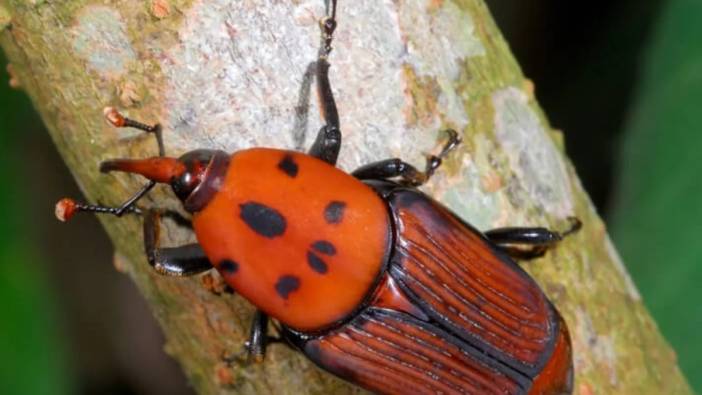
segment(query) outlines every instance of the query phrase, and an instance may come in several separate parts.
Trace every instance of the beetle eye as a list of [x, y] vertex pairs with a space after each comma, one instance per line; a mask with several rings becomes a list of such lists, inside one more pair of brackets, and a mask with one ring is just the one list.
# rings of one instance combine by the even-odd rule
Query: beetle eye
[[208, 167], [217, 151], [209, 150], [196, 150], [185, 153], [177, 160], [184, 165], [186, 171], [171, 180], [171, 187], [178, 198], [182, 201], [187, 200], [203, 181]]
[[196, 177], [193, 177], [193, 174], [189, 171], [187, 171], [177, 178], [172, 181], [171, 186], [174, 192], [179, 199], [185, 201], [195, 188], [196, 188], [199, 183]]

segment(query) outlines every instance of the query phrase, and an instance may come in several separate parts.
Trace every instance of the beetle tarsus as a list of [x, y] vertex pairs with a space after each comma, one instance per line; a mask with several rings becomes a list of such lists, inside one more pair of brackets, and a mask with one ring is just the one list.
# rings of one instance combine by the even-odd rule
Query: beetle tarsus
[[562, 238], [574, 233], [578, 232], [582, 227], [582, 222], [579, 218], [572, 216], [567, 218], [571, 224], [571, 227], [567, 230], [563, 232], [560, 234]]
[[336, 17], [337, 0], [330, 0], [330, 4], [327, 5], [327, 15], [320, 20], [320, 26], [322, 30], [322, 47], [319, 54], [319, 59], [326, 59], [332, 50], [331, 44], [333, 40], [333, 34], [337, 26]]
[[443, 159], [447, 157], [450, 153], [453, 150], [462, 142], [456, 131], [452, 129], [446, 129], [444, 132], [449, 135], [447, 141], [438, 155], [430, 155], [427, 159], [426, 167], [422, 184], [430, 179], [443, 162]]

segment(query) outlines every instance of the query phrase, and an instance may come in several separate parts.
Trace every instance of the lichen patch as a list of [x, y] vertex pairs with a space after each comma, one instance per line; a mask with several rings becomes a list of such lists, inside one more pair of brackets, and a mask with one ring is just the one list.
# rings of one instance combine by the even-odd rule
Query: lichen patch
[[[486, 193], [481, 187], [481, 174], [475, 165], [466, 156], [464, 162], [460, 168], [461, 170], [455, 177], [459, 182], [455, 184], [451, 184], [444, 194], [439, 190], [442, 202], [466, 219], [474, 226], [480, 229], [486, 230], [492, 227], [497, 220], [502, 206], [503, 200], [500, 194], [490, 193]], [[443, 189], [444, 182], [442, 181], [436, 183], [438, 189]], [[439, 173], [436, 177], [442, 177]]]
[[494, 120], [495, 126], [495, 136], [506, 153], [519, 181], [534, 201], [540, 203], [547, 212], [562, 218], [573, 215], [573, 206], [570, 183], [564, 162], [561, 155], [546, 132], [543, 124], [534, 110], [529, 104], [527, 95], [518, 89], [510, 87], [496, 92], [492, 97], [495, 114]]
[[424, 1], [399, 2], [397, 6], [399, 28], [404, 32], [411, 32], [411, 34], [402, 34], [406, 47], [402, 59], [413, 66], [419, 75], [441, 76], [453, 80], [459, 77], [463, 67], [463, 60], [470, 57], [485, 55], [485, 49], [475, 33], [475, 26], [470, 14], [464, 11], [451, 1], [447, 1], [437, 6], [432, 6], [432, 0]]
[[[595, 322], [585, 309], [577, 309], [574, 322], [570, 332], [573, 334], [574, 358], [575, 369], [583, 376], [594, 371], [598, 372], [605, 375], [612, 386], [616, 386], [619, 382], [619, 378], [617, 374], [617, 366], [620, 357], [617, 352], [616, 336], [616, 332], [611, 334], [598, 332], [595, 326]], [[581, 349], [586, 349], [591, 350], [589, 354], [577, 352]]]
[[451, 1], [439, 2], [428, 0], [427, 1], [397, 2], [397, 22], [403, 39], [404, 49], [401, 57], [403, 62], [412, 67], [419, 77], [431, 77], [440, 87], [437, 97], [439, 111], [445, 121], [457, 126], [462, 126], [468, 123], [469, 118], [461, 98], [454, 89], [454, 81], [459, 78], [465, 59], [485, 55], [485, 48], [475, 33], [475, 28], [471, 15], [464, 11]]
[[126, 33], [126, 27], [118, 11], [108, 6], [97, 5], [85, 7], [77, 16], [76, 22], [72, 29], [73, 40], [71, 45], [77, 56], [85, 60], [88, 67], [102, 76], [111, 79], [117, 78], [126, 72], [129, 63], [136, 60], [136, 54]]
[[514, 209], [509, 199], [509, 192], [507, 186], [499, 173], [491, 163], [490, 154], [495, 150], [494, 143], [482, 134], [476, 134], [472, 140], [471, 156], [463, 156], [459, 172], [452, 174], [442, 171], [437, 172], [430, 182], [434, 185], [435, 195], [446, 205], [479, 229], [484, 230], [502, 226], [510, 226], [527, 223], [523, 213]]

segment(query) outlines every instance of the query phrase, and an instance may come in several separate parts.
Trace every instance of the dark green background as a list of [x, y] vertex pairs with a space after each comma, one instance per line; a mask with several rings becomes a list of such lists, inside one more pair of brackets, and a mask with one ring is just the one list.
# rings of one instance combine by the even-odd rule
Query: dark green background
[[[699, 154], [702, 142], [702, 2], [690, 0], [565, 2], [554, 0], [510, 1], [492, 0], [488, 2], [527, 75], [536, 82], [537, 95], [555, 127], [565, 131], [568, 152], [600, 212], [607, 216], [613, 237], [645, 299], [667, 338], [675, 347], [688, 378], [698, 391], [702, 390], [702, 338], [696, 332], [702, 323], [702, 265], [697, 264], [702, 253], [702, 167]], [[60, 226], [53, 218], [53, 202], [64, 195], [80, 196], [23, 93], [8, 89], [5, 74], [0, 79], [0, 179], [3, 187], [0, 196], [0, 387], [1, 394], [185, 394], [189, 391], [175, 364], [161, 353], [162, 340], [147, 310], [129, 281], [111, 267], [111, 246], [93, 218], [81, 217], [70, 226]]]

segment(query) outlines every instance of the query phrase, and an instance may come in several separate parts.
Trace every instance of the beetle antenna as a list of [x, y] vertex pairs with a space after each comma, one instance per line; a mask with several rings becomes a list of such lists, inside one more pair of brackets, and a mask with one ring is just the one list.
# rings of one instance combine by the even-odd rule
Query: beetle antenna
[[326, 59], [332, 50], [331, 44], [333, 39], [333, 34], [337, 26], [336, 17], [337, 0], [331, 0], [327, 3], [326, 16], [320, 20], [320, 24], [322, 31], [322, 47], [319, 56], [320, 59]]
[[138, 121], [123, 116], [118, 110], [113, 107], [106, 107], [103, 111], [105, 118], [112, 126], [120, 128], [125, 127], [129, 127], [141, 130], [147, 133], [153, 134], [156, 138], [158, 146], [159, 154], [161, 157], [165, 156], [165, 149], [162, 136], [162, 128], [160, 124], [148, 125]]
[[118, 207], [111, 207], [79, 203], [69, 198], [65, 198], [61, 200], [56, 204], [55, 211], [56, 216], [60, 221], [65, 222], [69, 220], [76, 212], [89, 212], [114, 215], [120, 218], [123, 214], [130, 213], [141, 214], [141, 210], [134, 205], [149, 192], [156, 185], [156, 181], [151, 180]]
[[[102, 214], [123, 215], [118, 213], [120, 208], [114, 207], [110, 207], [80, 203], [69, 198], [65, 198], [56, 203], [55, 210], [55, 216], [62, 222], [66, 222], [72, 218], [77, 212], [89, 212]], [[132, 205], [123, 210], [124, 213], [132, 213], [140, 215], [142, 212], [138, 207]]]

